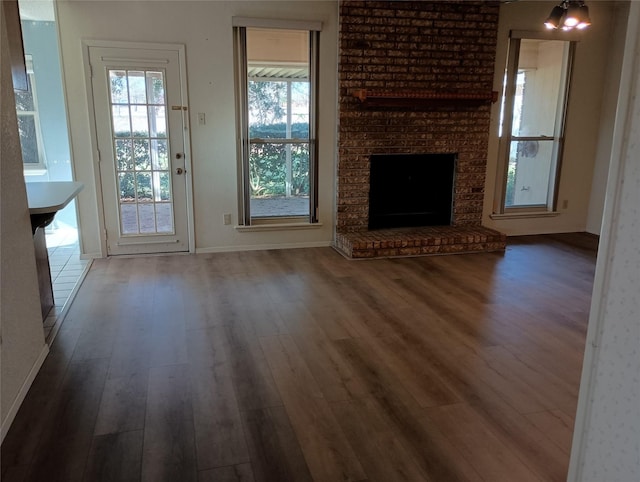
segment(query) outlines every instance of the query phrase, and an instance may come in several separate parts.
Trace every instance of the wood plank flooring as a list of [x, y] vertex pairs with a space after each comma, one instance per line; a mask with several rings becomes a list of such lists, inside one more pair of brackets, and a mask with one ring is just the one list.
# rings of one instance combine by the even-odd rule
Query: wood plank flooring
[[565, 481], [567, 471], [595, 262], [594, 244], [582, 234], [511, 238], [506, 252], [349, 262], [330, 248], [96, 260], [64, 322], [49, 355], [1, 448], [2, 481], [172, 481], [269, 481], [434, 481]]

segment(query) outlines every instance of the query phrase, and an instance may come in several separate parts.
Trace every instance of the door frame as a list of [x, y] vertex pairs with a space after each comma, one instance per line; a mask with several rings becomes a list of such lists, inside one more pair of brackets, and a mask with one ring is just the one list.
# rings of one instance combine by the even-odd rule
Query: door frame
[[89, 52], [91, 47], [119, 48], [124, 49], [165, 50], [176, 51], [179, 59], [180, 92], [183, 104], [183, 130], [185, 162], [186, 213], [187, 219], [188, 253], [195, 253], [195, 238], [192, 167], [191, 156], [191, 137], [189, 104], [187, 87], [186, 50], [184, 44], [174, 44], [83, 39], [82, 44], [83, 65], [90, 127], [90, 137], [95, 190], [97, 201], [101, 256], [104, 258], [108, 256], [105, 215], [105, 211], [97, 136], [97, 127]]

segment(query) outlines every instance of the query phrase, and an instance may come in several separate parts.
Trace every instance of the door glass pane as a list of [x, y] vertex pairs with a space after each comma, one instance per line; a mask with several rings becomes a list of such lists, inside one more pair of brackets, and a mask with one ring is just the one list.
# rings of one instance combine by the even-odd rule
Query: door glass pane
[[113, 104], [128, 104], [128, 87], [126, 75], [126, 71], [118, 70], [111, 70], [109, 73], [111, 102]]
[[151, 150], [153, 169], [156, 170], [167, 170], [169, 167], [168, 163], [167, 142], [166, 140], [151, 140]]
[[[310, 93], [309, 70], [309, 31], [274, 29], [247, 28], [248, 117], [250, 144], [248, 181], [250, 186], [250, 209], [252, 217], [308, 216], [310, 208], [309, 195], [309, 142], [289, 143], [277, 141], [288, 139], [309, 139]], [[263, 143], [264, 138], [275, 142]]]
[[170, 201], [170, 191], [169, 187], [170, 183], [170, 177], [168, 172], [154, 172], [154, 201]]
[[153, 106], [149, 108], [149, 122], [150, 134], [152, 137], [156, 137], [163, 138], [167, 136], [166, 121], [166, 110], [164, 106]]
[[139, 233], [138, 221], [137, 212], [137, 208], [135, 203], [128, 204], [121, 204], [120, 207], [121, 210], [120, 215], [122, 226], [122, 234], [127, 235], [134, 235]]
[[132, 141], [129, 139], [115, 139], [115, 151], [117, 167], [118, 171], [123, 171], [132, 170], [133, 168], [132, 149], [131, 145]]
[[156, 232], [155, 219], [155, 210], [153, 204], [138, 204], [138, 213], [140, 228], [140, 233], [151, 234]]
[[135, 174], [132, 172], [120, 172], [118, 176], [119, 182], [119, 197], [121, 203], [131, 203], [135, 202], [136, 195], [135, 194]]
[[131, 107], [131, 112], [132, 132], [134, 137], [149, 137], [149, 129], [147, 113], [147, 107], [145, 106], [136, 105]]
[[157, 72], [147, 71], [146, 73], [148, 86], [150, 98], [149, 103], [152, 104], [165, 105], [165, 92], [164, 87], [163, 72]]
[[128, 74], [129, 98], [129, 104], [147, 104], [145, 73], [140, 71], [129, 71]]
[[113, 131], [115, 137], [131, 137], [131, 129], [129, 107], [121, 105], [112, 105], [112, 113]]
[[134, 149], [135, 169], [138, 170], [149, 170], [151, 165], [150, 156], [149, 144], [149, 140], [145, 139], [144, 140], [136, 139], [133, 142]]
[[118, 183], [120, 227], [121, 234], [128, 236], [162, 234], [175, 234], [172, 202], [171, 169], [168, 153], [169, 147], [167, 136], [166, 101], [164, 73], [157, 71], [115, 69], [108, 71], [109, 79], [116, 173]]
[[158, 232], [163, 233], [172, 233], [174, 230], [173, 226], [173, 222], [172, 203], [156, 203], [156, 228]]

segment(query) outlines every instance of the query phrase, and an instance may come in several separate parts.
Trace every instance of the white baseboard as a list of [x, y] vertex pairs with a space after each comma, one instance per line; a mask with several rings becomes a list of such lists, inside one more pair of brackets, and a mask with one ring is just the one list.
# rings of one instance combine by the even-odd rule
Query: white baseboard
[[87, 260], [100, 259], [105, 257], [100, 253], [90, 253], [86, 254], [80, 254], [79, 258], [82, 260]]
[[196, 254], [244, 251], [266, 250], [281, 249], [313, 248], [320, 247], [329, 247], [332, 245], [332, 241], [321, 241], [319, 242], [285, 243], [271, 244], [249, 245], [221, 246], [223, 247], [196, 248]]
[[19, 409], [36, 377], [46, 358], [49, 352], [49, 346], [44, 344], [41, 352], [31, 369], [15, 399], [2, 423], [0, 443], [3, 441], [7, 433], [17, 414]]

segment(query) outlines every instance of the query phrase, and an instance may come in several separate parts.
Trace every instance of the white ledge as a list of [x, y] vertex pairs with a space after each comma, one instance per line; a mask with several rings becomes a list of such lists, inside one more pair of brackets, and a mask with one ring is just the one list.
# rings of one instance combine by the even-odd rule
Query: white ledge
[[317, 229], [323, 227], [323, 223], [278, 223], [276, 224], [263, 224], [244, 226], [246, 225], [239, 225], [234, 227], [238, 232], [272, 231], [292, 230], [313, 229]]
[[540, 218], [555, 217], [560, 215], [561, 213], [557, 211], [543, 211], [533, 212], [529, 212], [507, 213], [495, 213], [490, 215], [490, 218], [494, 220], [524, 219], [529, 218]]

